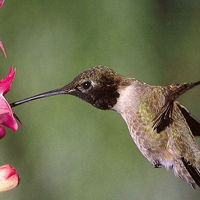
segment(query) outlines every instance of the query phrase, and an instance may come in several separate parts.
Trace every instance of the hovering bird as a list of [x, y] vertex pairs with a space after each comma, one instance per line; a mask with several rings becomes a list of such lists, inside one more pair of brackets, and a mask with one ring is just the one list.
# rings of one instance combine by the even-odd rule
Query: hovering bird
[[114, 110], [121, 114], [127, 125], [131, 136], [137, 146], [142, 153], [156, 168], [163, 167], [170, 169], [174, 172], [174, 174], [184, 180], [194, 188], [197, 184], [200, 188], [200, 149], [194, 137], [195, 136], [200, 136], [200, 123], [191, 116], [188, 110], [175, 100], [182, 94], [195, 86], [200, 85], [200, 81], [193, 83], [187, 83], [173, 84], [165, 86], [153, 86], [137, 80], [134, 78], [128, 78], [118, 74], [106, 66], [95, 66], [83, 72], [79, 75], [70, 83], [59, 89], [53, 90], [12, 103], [11, 108], [27, 102], [37, 99], [60, 94], [66, 94], [73, 95], [89, 103], [98, 109], [107, 110]]

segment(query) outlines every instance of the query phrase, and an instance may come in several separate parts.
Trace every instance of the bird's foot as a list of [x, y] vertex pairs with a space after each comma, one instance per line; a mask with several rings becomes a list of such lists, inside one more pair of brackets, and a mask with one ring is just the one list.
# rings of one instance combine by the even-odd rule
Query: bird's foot
[[154, 164], [154, 168], [161, 168], [163, 166], [158, 162], [160, 161], [156, 161]]

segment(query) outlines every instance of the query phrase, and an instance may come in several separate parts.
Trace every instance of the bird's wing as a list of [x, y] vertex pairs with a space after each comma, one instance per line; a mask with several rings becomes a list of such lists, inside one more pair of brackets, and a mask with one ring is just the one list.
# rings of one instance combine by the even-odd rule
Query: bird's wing
[[166, 98], [164, 106], [161, 109], [157, 114], [153, 121], [153, 128], [159, 133], [167, 127], [172, 121], [172, 115], [174, 102], [176, 99], [177, 98], [188, 90], [198, 85], [200, 85], [200, 81], [193, 83], [184, 83], [172, 85], [170, 85], [166, 87], [168, 92], [167, 93], [165, 98]]
[[167, 105], [164, 105], [153, 120], [153, 129], [157, 131], [157, 133], [159, 133], [165, 129], [172, 121], [172, 114], [174, 103], [173, 101], [170, 101], [165, 104]]
[[197, 121], [184, 106], [180, 105], [177, 101], [177, 104], [186, 121], [191, 131], [194, 136], [200, 136], [200, 122]]
[[173, 115], [173, 121], [170, 125], [170, 127], [166, 129], [169, 138], [167, 146], [168, 151], [173, 153], [174, 155], [175, 153], [176, 158], [181, 159], [185, 167], [190, 175], [198, 186], [200, 187], [200, 149], [198, 145], [184, 116], [180, 108], [180, 104], [176, 101], [174, 102]]

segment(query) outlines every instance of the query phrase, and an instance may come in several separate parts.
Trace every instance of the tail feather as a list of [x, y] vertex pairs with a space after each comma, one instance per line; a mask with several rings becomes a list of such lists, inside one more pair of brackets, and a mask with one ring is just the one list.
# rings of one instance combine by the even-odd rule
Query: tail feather
[[200, 172], [188, 162], [183, 158], [181, 158], [182, 161], [184, 165], [188, 172], [191, 176], [197, 185], [200, 187]]

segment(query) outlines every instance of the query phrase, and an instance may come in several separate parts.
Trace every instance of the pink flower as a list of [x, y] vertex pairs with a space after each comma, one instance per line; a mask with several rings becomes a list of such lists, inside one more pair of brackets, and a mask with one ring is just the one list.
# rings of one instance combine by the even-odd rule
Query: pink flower
[[7, 164], [7, 165], [0, 166], [0, 192], [4, 192], [15, 188], [19, 183], [20, 182], [20, 178], [17, 172], [11, 165]]
[[14, 130], [15, 131], [17, 131], [18, 127], [16, 120], [18, 121], [18, 119], [14, 113], [13, 112], [9, 104], [4, 97], [9, 91], [11, 88], [12, 81], [13, 81], [15, 76], [16, 70], [13, 71], [13, 66], [12, 68], [11, 66], [10, 71], [6, 78], [0, 80], [0, 139], [4, 137], [6, 132], [3, 126], [4, 125]]
[[3, 52], [5, 57], [7, 58], [7, 56], [3, 45], [1, 41], [0, 42], [0, 47]]
[[5, 0], [0, 0], [0, 10], [3, 5]]

